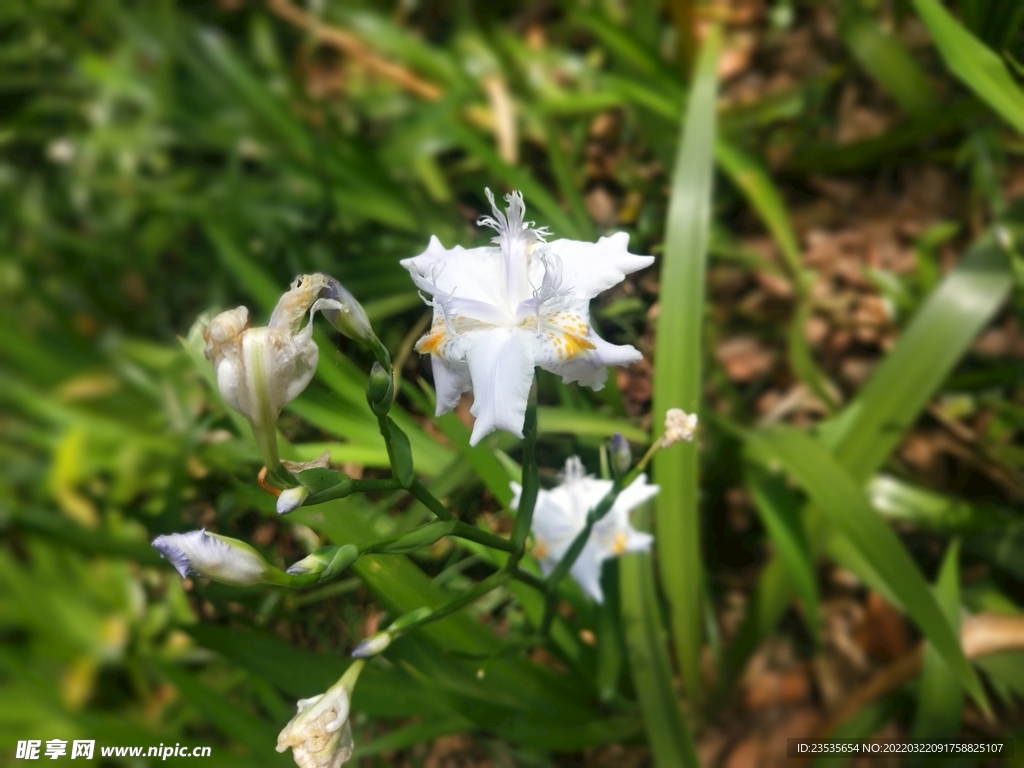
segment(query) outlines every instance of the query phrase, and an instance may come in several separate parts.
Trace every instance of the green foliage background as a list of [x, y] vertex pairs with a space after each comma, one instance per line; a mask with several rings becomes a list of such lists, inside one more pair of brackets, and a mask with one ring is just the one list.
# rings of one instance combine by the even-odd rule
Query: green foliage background
[[[611, 294], [593, 307], [601, 333], [655, 357], [653, 418], [631, 418], [614, 379], [598, 394], [541, 378], [541, 465], [553, 471], [575, 450], [595, 469], [602, 440], [619, 430], [642, 448], [669, 406], [699, 410], [705, 386], [726, 390], [730, 413], [702, 412], [702, 444], [659, 454], [654, 473], [664, 489], [649, 520], [658, 536], [657, 555], [629, 557], [608, 572], [609, 608], [598, 610], [568, 583], [563, 595], [575, 612], [554, 625], [556, 669], [517, 652], [514, 643], [543, 612], [539, 596], [517, 584], [395, 646], [387, 662], [369, 667], [356, 693], [358, 752], [371, 760], [452, 732], [473, 731], [502, 764], [552, 764], [556, 756], [613, 741], [649, 745], [659, 766], [694, 764], [692, 738], [731, 699], [738, 673], [796, 599], [809, 636], [819, 633], [817, 566], [824, 557], [842, 564], [911, 618], [929, 643], [922, 684], [951, 692], [913, 704], [914, 686], [861, 712], [844, 733], [869, 734], [891, 717], [929, 737], [959, 729], [963, 693], [981, 707], [996, 706], [1003, 727], [1024, 684], [1020, 651], [968, 663], [955, 636], [960, 610], [1019, 613], [1024, 558], [1019, 515], [1009, 504], [937, 493], [891, 460], [893, 451], [930, 403], [953, 395], [997, 412], [978, 451], [1018, 479], [1024, 470], [1021, 365], [991, 362], [968, 352], [975, 337], [999, 313], [1021, 316], [1020, 208], [996, 183], [1021, 146], [1024, 100], [1019, 84], [1021, 14], [1013, 2], [844, 3], [835, 12], [843, 46], [834, 68], [760, 102], [717, 112], [715, 79], [721, 35], [714, 29], [697, 41], [688, 7], [657, 3], [324, 3], [323, 20], [350, 37], [342, 49], [295, 24], [307, 11], [287, 4], [18, 0], [0, 6], [0, 527], [0, 751], [11, 756], [19, 738], [94, 738], [103, 744], [214, 743], [216, 765], [290, 765], [272, 747], [297, 698], [321, 692], [339, 676], [374, 604], [393, 616], [462, 591], [489, 568], [487, 550], [449, 545], [413, 555], [362, 557], [349, 579], [304, 595], [192, 583], [192, 595], [147, 543], [157, 534], [201, 526], [254, 541], [274, 563], [286, 565], [323, 541], [360, 541], [418, 524], [428, 513], [402, 497], [340, 501], [279, 520], [253, 479], [260, 464], [246, 424], [222, 404], [189, 328], [202, 312], [244, 303], [263, 318], [296, 273], [329, 271], [363, 302], [383, 341], [405, 366], [396, 419], [409, 434], [420, 475], [466, 520], [507, 505], [520, 456], [517, 441], [500, 433], [473, 450], [456, 415], [431, 418], [429, 374], [410, 351], [426, 312], [398, 259], [421, 252], [432, 233], [445, 243], [482, 244], [487, 236], [473, 225], [486, 188], [522, 190], [533, 217], [564, 238], [592, 239], [606, 232], [585, 206], [588, 125], [597, 113], [621, 116], [618, 185], [634, 210], [624, 223], [634, 252], [659, 255], [660, 301], [653, 347], [642, 335], [657, 295], [648, 286]], [[907, 162], [908, 155], [954, 166], [971, 191], [971, 210], [929, 234], [935, 242], [956, 236], [963, 258], [942, 276], [933, 243], [923, 236], [915, 275], [873, 275], [900, 312], [901, 338], [861, 390], [839, 400], [803, 337], [813, 275], [803, 261], [781, 189], [813, 173], [870, 174]], [[751, 393], [733, 389], [706, 350], [716, 339], [703, 282], [707, 253], [787, 280], [796, 296], [794, 318], [763, 333], [785, 343], [792, 373], [830, 406], [831, 416], [809, 429], [758, 426]], [[307, 460], [329, 449], [335, 462], [387, 468], [387, 456], [364, 398], [366, 354], [320, 331], [321, 363], [313, 386], [289, 407], [281, 425], [286, 458]], [[720, 642], [713, 617], [722, 590], [706, 524], [728, 486], [748, 486], [772, 550], [736, 639]], [[835, 120], [838, 87], [850, 77], [868, 81], [903, 113], [898, 126], [873, 139], [841, 147], [820, 136]], [[992, 565], [991, 577], [962, 585], [955, 553], [938, 567], [885, 518]], [[730, 224], [739, 211], [751, 211], [776, 243], [778, 264], [739, 248]], [[783, 29], [811, 11], [803, 3], [768, 3], [769, 28]], [[935, 45], [912, 53], [893, 31], [924, 23]], [[515, 103], [515, 142], [502, 146], [502, 97]], [[782, 167], [768, 167], [767, 148], [782, 141], [797, 148]], [[700, 673], [707, 646], [716, 672], [711, 688]], [[382, 60], [402, 72], [371, 73]], [[500, 636], [479, 620], [498, 616]]]

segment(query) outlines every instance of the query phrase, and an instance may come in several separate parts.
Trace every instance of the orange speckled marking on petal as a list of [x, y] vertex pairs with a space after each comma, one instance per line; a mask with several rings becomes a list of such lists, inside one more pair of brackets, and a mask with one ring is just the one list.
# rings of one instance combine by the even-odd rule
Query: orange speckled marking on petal
[[533, 550], [534, 556], [540, 559], [544, 558], [547, 554], [547, 547], [544, 542], [538, 541]]
[[417, 352], [424, 353], [440, 354], [440, 348], [447, 339], [447, 333], [446, 328], [442, 327], [434, 330], [420, 338], [415, 347]]
[[[564, 337], [567, 359], [571, 359], [577, 355], [587, 350], [592, 350], [597, 347], [585, 337], [568, 332], [565, 332]], [[561, 357], [561, 348], [559, 350]]]

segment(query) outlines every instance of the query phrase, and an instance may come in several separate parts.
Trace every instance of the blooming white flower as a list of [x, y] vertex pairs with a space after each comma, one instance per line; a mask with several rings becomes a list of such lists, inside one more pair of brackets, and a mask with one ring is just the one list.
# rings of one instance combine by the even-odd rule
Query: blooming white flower
[[183, 578], [187, 577], [190, 571], [222, 583], [237, 586], [249, 586], [265, 581], [273, 569], [256, 550], [239, 540], [207, 532], [202, 529], [195, 531], [162, 535], [152, 541], [152, 546], [171, 562]]
[[666, 411], [665, 424], [665, 432], [661, 439], [662, 447], [666, 448], [680, 441], [693, 441], [698, 421], [698, 414], [688, 414], [680, 408], [673, 408]]
[[223, 312], [212, 320], [204, 333], [206, 344], [205, 354], [215, 365], [219, 390], [227, 403], [250, 421], [262, 456], [268, 467], [277, 466], [276, 423], [284, 406], [303, 391], [313, 376], [318, 360], [318, 348], [313, 340], [311, 322], [300, 328], [307, 311], [311, 320], [315, 310], [341, 310], [339, 302], [330, 298], [320, 298], [321, 292], [329, 287], [330, 278], [322, 274], [300, 276], [282, 296], [274, 310], [266, 327], [248, 327], [248, 309], [241, 307]]
[[297, 714], [279, 734], [276, 750], [281, 753], [291, 747], [295, 763], [302, 768], [338, 768], [350, 759], [354, 748], [351, 725], [349, 719], [351, 687], [354, 683], [348, 673], [323, 694], [297, 701]]
[[633, 255], [627, 251], [628, 235], [622, 232], [591, 243], [561, 239], [546, 243], [547, 231], [524, 221], [525, 209], [521, 193], [506, 195], [507, 212], [500, 211], [488, 189], [494, 217], [482, 217], [478, 223], [497, 230], [496, 247], [445, 249], [434, 236], [423, 254], [402, 261], [418, 287], [431, 298], [434, 314], [432, 326], [416, 345], [417, 352], [432, 354], [438, 416], [454, 408], [463, 392], [473, 391], [474, 403], [470, 413], [476, 416], [471, 445], [499, 427], [521, 437], [527, 401], [536, 365], [562, 376], [565, 382], [579, 382], [597, 390], [604, 386], [608, 366], [638, 362], [642, 356], [634, 347], [610, 345], [595, 334], [589, 322], [589, 300], [623, 280], [625, 275], [650, 265], [654, 257]]
[[[565, 555], [575, 538], [585, 527], [587, 515], [613, 487], [613, 482], [587, 476], [579, 458], [574, 456], [566, 461], [562, 484], [550, 490], [540, 490], [534, 511], [532, 529], [536, 544], [533, 553], [539, 560], [544, 576], [549, 575]], [[629, 520], [630, 511], [658, 494], [659, 487], [647, 483], [646, 475], [641, 474], [619, 494], [609, 512], [593, 526], [587, 543], [569, 572], [584, 590], [598, 602], [604, 601], [600, 580], [602, 566], [605, 560], [630, 552], [648, 551], [653, 541], [652, 535], [633, 529]], [[517, 510], [523, 488], [517, 483], [511, 483], [514, 497], [510, 506]]]

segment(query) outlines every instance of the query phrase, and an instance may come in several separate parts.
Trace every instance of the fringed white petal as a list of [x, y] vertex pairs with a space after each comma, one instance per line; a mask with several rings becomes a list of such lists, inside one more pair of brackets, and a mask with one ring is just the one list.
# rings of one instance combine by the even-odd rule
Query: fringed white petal
[[655, 257], [630, 254], [627, 249], [629, 238], [628, 234], [621, 232], [608, 237], [602, 237], [595, 243], [562, 239], [547, 243], [546, 249], [560, 258], [562, 263], [563, 280], [572, 286], [576, 299], [589, 300], [621, 282], [626, 275], [647, 267], [653, 263]]

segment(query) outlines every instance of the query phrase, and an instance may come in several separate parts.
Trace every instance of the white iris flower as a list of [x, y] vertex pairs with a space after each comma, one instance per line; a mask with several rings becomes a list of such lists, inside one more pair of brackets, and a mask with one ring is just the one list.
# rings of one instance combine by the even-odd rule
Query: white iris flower
[[589, 300], [622, 281], [626, 275], [650, 265], [654, 257], [633, 255], [627, 251], [628, 235], [622, 232], [591, 243], [561, 239], [546, 243], [547, 231], [524, 221], [525, 209], [521, 193], [506, 195], [507, 211], [498, 210], [491, 192], [487, 190], [494, 217], [482, 217], [478, 223], [496, 229], [495, 247], [445, 249], [434, 236], [423, 254], [401, 261], [421, 290], [430, 296], [434, 312], [432, 327], [415, 345], [418, 352], [432, 354], [438, 416], [454, 408], [463, 392], [473, 391], [476, 420], [470, 442], [474, 445], [496, 428], [521, 436], [535, 365], [562, 376], [565, 382], [579, 382], [597, 390], [604, 386], [608, 366], [638, 362], [642, 355], [634, 347], [610, 345], [595, 334], [589, 322]]
[[300, 328], [307, 311], [311, 317], [316, 310], [346, 310], [336, 299], [319, 297], [329, 286], [331, 279], [321, 273], [298, 277], [289, 290], [282, 295], [266, 327], [248, 327], [248, 309], [241, 307], [223, 312], [214, 318], [204, 332], [206, 343], [205, 355], [215, 364], [218, 387], [226, 402], [250, 421], [262, 457], [269, 468], [277, 465], [276, 424], [284, 406], [303, 391], [314, 374], [318, 359], [318, 349], [312, 338], [311, 322]]
[[[579, 458], [574, 456], [567, 459], [562, 483], [553, 489], [539, 491], [532, 522], [532, 531], [536, 543], [533, 553], [538, 559], [545, 577], [552, 572], [585, 526], [588, 514], [612, 488], [614, 482], [587, 476]], [[627, 553], [648, 551], [653, 541], [652, 535], [633, 529], [629, 520], [630, 511], [657, 495], [660, 487], [647, 483], [646, 475], [641, 474], [620, 493], [610, 511], [595, 524], [585, 547], [569, 572], [585, 592], [598, 602], [604, 602], [600, 580], [602, 566], [605, 560]], [[518, 508], [522, 490], [520, 484], [511, 483], [514, 496], [511, 505], [514, 510]]]

